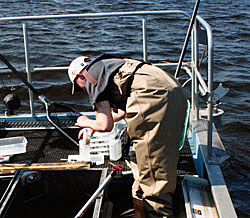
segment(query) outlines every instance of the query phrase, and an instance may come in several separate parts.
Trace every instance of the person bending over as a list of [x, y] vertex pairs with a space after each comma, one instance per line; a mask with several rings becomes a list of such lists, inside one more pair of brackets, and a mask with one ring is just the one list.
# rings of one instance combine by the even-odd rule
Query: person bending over
[[[124, 59], [111, 57], [107, 55], [103, 55], [92, 61], [89, 57], [83, 56], [76, 58], [70, 65], [68, 71], [69, 77], [73, 85], [72, 90], [72, 95], [76, 89], [80, 89], [88, 93], [90, 103], [96, 112], [96, 116], [95, 120], [89, 118], [85, 116], [80, 116], [75, 124], [79, 127], [90, 128], [94, 131], [111, 131], [115, 122], [125, 118], [127, 123], [127, 132], [133, 144], [131, 159], [131, 166], [134, 178], [134, 183], [132, 189], [132, 193], [136, 217], [147, 217], [151, 218], [166, 217], [173, 217], [172, 204], [172, 197], [176, 187], [178, 155], [178, 149], [184, 125], [186, 110], [186, 99], [182, 88], [178, 82], [168, 73], [157, 67], [134, 59]], [[83, 128], [79, 133], [79, 138], [82, 136]]]

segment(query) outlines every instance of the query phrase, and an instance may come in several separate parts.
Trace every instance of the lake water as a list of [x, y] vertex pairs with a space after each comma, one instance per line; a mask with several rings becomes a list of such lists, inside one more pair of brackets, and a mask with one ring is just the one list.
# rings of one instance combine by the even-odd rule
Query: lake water
[[[219, 131], [222, 140], [231, 158], [224, 163], [222, 169], [238, 215], [242, 218], [250, 217], [249, 197], [250, 193], [249, 189], [250, 155], [249, 145], [250, 141], [250, 79], [249, 75], [250, 53], [250, 0], [219, 0], [209, 1], [201, 0], [198, 14], [204, 18], [213, 28], [214, 46], [214, 79], [217, 84], [221, 82], [231, 90], [222, 100], [220, 108], [224, 110], [223, 121]], [[70, 61], [80, 55], [98, 56], [102, 53], [110, 53], [121, 56], [142, 59], [141, 21], [130, 18], [124, 18], [118, 21], [117, 17], [110, 19], [103, 18], [99, 21], [93, 18], [92, 22], [76, 19], [72, 21], [66, 20], [52, 20], [42, 21], [42, 26], [36, 21], [27, 23], [29, 32], [31, 60], [32, 67], [69, 65]], [[1, 0], [0, 5], [0, 17], [15, 16], [26, 16], [30, 15], [86, 13], [121, 11], [181, 9], [185, 10], [191, 14], [195, 3], [193, 0], [163, 1], [138, 0], [134, 1], [122, 0], [113, 1], [109, 0], [90, 1], [82, 0], [38, 0]], [[187, 29], [188, 21], [182, 26], [174, 24], [175, 19], [162, 16], [155, 19], [148, 18], [149, 60], [160, 59], [164, 58], [170, 61], [177, 62], [184, 40]], [[50, 99], [61, 101], [84, 110], [90, 109], [87, 96], [83, 94], [76, 96], [71, 96], [71, 87], [67, 75], [60, 72], [32, 74], [33, 86]], [[18, 69], [23, 68], [25, 64], [23, 50], [22, 25], [10, 22], [0, 24], [0, 52]], [[27, 112], [29, 108], [26, 87], [11, 73], [0, 74], [0, 111], [4, 113], [3, 97], [11, 91], [16, 93], [22, 98], [22, 105], [19, 112]], [[36, 111], [44, 112], [43, 106], [36, 100], [35, 106]], [[167, 30], [168, 41], [164, 43], [165, 31]], [[155, 32], [154, 27], [159, 27], [160, 31]], [[6, 68], [1, 62], [0, 70]], [[138, 28], [133, 25], [138, 21]], [[168, 20], [168, 26], [164, 25]]]

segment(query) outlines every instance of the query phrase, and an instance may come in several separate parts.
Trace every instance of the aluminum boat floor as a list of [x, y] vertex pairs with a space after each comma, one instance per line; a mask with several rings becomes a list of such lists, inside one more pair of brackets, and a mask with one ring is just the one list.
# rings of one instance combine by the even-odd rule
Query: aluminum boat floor
[[184, 197], [187, 216], [187, 218], [207, 218], [205, 217], [214, 218], [219, 218], [218, 213], [213, 199], [208, 181], [205, 179], [193, 176], [188, 176], [186, 175], [182, 181], [182, 185]]

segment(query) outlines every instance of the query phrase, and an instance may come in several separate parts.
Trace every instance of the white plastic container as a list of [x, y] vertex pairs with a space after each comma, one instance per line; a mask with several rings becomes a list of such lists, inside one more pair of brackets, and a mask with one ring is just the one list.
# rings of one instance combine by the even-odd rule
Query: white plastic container
[[17, 154], [24, 153], [26, 152], [27, 140], [24, 136], [19, 136], [21, 137], [12, 137], [8, 138], [0, 139], [0, 156], [4, 156]]
[[82, 139], [79, 140], [79, 155], [81, 160], [84, 161], [88, 161], [86, 162], [90, 161], [90, 133], [86, 127], [84, 130]]
[[120, 159], [122, 156], [122, 149], [121, 140], [117, 139], [117, 140], [112, 139], [110, 140], [109, 141], [109, 148], [110, 160], [111, 160], [115, 161]]
[[104, 162], [104, 156], [109, 156], [110, 160], [115, 160], [113, 161], [119, 160], [122, 156], [122, 143], [121, 139], [122, 135], [126, 128], [126, 123], [125, 119], [115, 123], [115, 125], [112, 131], [110, 132], [95, 132], [91, 138], [90, 137], [90, 133], [88, 133], [88, 128], [84, 128], [87, 130], [83, 132], [83, 138], [79, 140], [79, 155], [69, 155], [68, 158], [68, 162], [76, 162], [89, 161], [94, 162], [97, 164], [103, 164]]
[[0, 156], [0, 163], [2, 163], [9, 162], [10, 158], [10, 155], [6, 156]]

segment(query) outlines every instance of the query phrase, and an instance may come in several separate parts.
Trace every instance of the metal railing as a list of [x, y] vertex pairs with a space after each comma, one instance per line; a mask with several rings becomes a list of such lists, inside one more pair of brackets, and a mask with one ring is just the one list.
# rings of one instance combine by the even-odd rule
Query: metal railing
[[[191, 39], [192, 45], [191, 58], [192, 72], [191, 79], [192, 77], [191, 100], [191, 108], [195, 115], [195, 119], [198, 120], [199, 118], [199, 111], [198, 90], [200, 86], [203, 91], [208, 94], [208, 134], [207, 138], [208, 144], [208, 160], [210, 159], [212, 150], [212, 127], [213, 100], [212, 102], [213, 94], [213, 45], [212, 30], [210, 26], [204, 19], [197, 15], [196, 20], [194, 27], [192, 31], [192, 35]], [[27, 16], [13, 17], [4, 17], [0, 18], [0, 22], [14, 21], [19, 22], [32, 21], [52, 19], [65, 19], [82, 18], [86, 19], [93, 18], [116, 17], [142, 17], [142, 26], [143, 48], [143, 57], [144, 61], [148, 61], [147, 26], [147, 21], [145, 17], [155, 15], [162, 15], [171, 14], [182, 15], [190, 20], [190, 16], [187, 12], [180, 10], [160, 10], [158, 11], [145, 11], [123, 12], [97, 13], [74, 14], [56, 15]], [[208, 73], [208, 86], [204, 81], [199, 71], [198, 66], [198, 58], [199, 44], [197, 40], [198, 35], [197, 31], [198, 23], [206, 30], [207, 43], [208, 49]], [[26, 65], [26, 69], [27, 75], [29, 82], [31, 82], [31, 71], [29, 53], [29, 46], [27, 30], [27, 24], [23, 24], [24, 45]], [[31, 114], [34, 115], [34, 105], [32, 92], [30, 90], [29, 94], [30, 100], [30, 106]], [[68, 69], [62, 66], [62, 68], [58, 67], [54, 68], [47, 67], [45, 68], [34, 68], [33, 71], [49, 70]], [[177, 63], [161, 64], [154, 64], [157, 66], [177, 66]], [[183, 67], [187, 65], [187, 63], [183, 63], [182, 66]]]

